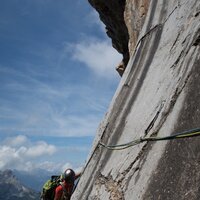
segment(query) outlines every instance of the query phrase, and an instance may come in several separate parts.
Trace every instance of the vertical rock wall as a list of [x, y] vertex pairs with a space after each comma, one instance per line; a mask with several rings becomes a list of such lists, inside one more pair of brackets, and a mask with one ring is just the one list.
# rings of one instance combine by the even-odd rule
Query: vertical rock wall
[[[198, 137], [169, 141], [151, 142], [142, 143], [136, 146], [120, 151], [111, 151], [99, 146], [97, 142], [101, 141], [107, 144], [118, 144], [125, 143], [144, 136], [166, 136], [177, 132], [200, 127], [200, 7], [200, 0], [179, 0], [175, 1], [171, 0], [150, 0], [148, 6], [148, 11], [145, 18], [141, 20], [141, 29], [138, 33], [136, 44], [131, 47], [131, 56], [124, 74], [106, 115], [99, 127], [92, 151], [82, 177], [74, 194], [71, 200], [143, 200], [155, 200], [159, 199], [170, 200], [195, 200], [200, 199], [200, 138]], [[127, 0], [125, 7], [134, 16], [134, 6], [136, 1]], [[129, 24], [133, 23], [127, 33], [132, 34], [134, 29], [134, 17]], [[113, 1], [104, 1], [99, 1], [109, 3]], [[129, 35], [130, 39], [133, 35]]]
[[139, 34], [143, 26], [145, 18], [146, 17], [149, 6], [149, 4], [150, 0], [127, 0], [125, 6], [124, 15], [124, 19], [128, 30], [129, 36], [129, 45], [128, 43], [130, 53], [134, 51]]
[[91, 5], [98, 11], [100, 19], [104, 23], [106, 27], [105, 27], [107, 35], [111, 38], [113, 47], [120, 53], [123, 55], [123, 59], [119, 66], [118, 65], [117, 69], [120, 75], [122, 75], [127, 64], [129, 59], [129, 52], [128, 47], [129, 37], [127, 28], [124, 20], [125, 0], [111, 0], [107, 1], [103, 0], [88, 0]]

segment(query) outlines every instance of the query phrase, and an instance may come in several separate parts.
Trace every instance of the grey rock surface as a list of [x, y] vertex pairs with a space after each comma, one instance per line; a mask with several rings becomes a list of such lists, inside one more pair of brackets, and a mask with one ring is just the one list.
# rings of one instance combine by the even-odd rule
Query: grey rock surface
[[131, 52], [131, 56], [118, 88], [113, 98], [108, 111], [100, 125], [85, 169], [75, 192], [71, 200], [160, 200], [195, 200], [200, 199], [200, 138], [198, 137], [169, 141], [151, 142], [142, 143], [136, 146], [120, 151], [111, 151], [99, 146], [99, 141], [109, 144], [119, 144], [128, 142], [146, 135], [166, 136], [177, 132], [200, 127], [200, 8], [200, 0], [179, 0], [175, 1], [171, 0], [151, 0], [143, 26], [138, 36], [134, 52]]

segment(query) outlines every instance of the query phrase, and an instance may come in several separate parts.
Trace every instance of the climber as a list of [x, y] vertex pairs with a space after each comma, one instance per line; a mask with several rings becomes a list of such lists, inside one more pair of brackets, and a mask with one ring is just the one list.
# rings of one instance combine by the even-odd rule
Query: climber
[[71, 196], [73, 192], [74, 184], [75, 180], [79, 178], [81, 174], [82, 173], [75, 174], [75, 173], [72, 169], [69, 169], [65, 170], [65, 171], [62, 176], [62, 180], [58, 186], [56, 187], [54, 200], [70, 200]]

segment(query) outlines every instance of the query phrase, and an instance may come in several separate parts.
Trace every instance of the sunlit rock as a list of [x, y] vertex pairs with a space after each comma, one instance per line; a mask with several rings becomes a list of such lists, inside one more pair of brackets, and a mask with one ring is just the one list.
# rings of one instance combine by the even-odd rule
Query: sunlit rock
[[[138, 1], [130, 0], [124, 1], [90, 0], [91, 4], [100, 12], [100, 17], [106, 25], [110, 22], [110, 30], [117, 39], [117, 43], [113, 42], [114, 46], [118, 46], [123, 49], [122, 54], [128, 51], [131, 55], [118, 88], [114, 96], [107, 113], [100, 125], [85, 169], [72, 199], [91, 200], [159, 200], [195, 200], [200, 199], [199, 187], [200, 179], [200, 137], [195, 137], [175, 140], [154, 142], [145, 142], [121, 151], [114, 151], [108, 150], [98, 145], [100, 141], [106, 144], [121, 144], [147, 136], [164, 137], [175, 133], [200, 127], [200, 20], [200, 1], [194, 0], [187, 1], [183, 0], [164, 0]], [[123, 37], [117, 37], [118, 30]], [[102, 12], [106, 9], [107, 13]]]

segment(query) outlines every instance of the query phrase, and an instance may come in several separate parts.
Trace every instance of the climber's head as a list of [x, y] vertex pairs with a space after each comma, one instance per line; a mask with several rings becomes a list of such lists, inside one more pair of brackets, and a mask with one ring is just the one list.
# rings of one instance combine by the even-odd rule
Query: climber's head
[[65, 171], [63, 175], [64, 180], [69, 183], [73, 183], [75, 180], [75, 173], [72, 169], [69, 169], [65, 170]]

